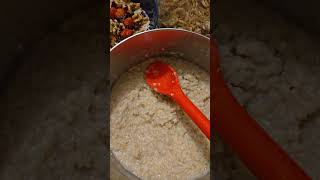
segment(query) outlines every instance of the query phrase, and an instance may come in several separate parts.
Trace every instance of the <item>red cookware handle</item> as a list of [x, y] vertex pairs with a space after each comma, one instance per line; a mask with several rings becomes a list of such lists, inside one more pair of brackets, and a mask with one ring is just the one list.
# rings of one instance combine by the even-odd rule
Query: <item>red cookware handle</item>
[[222, 139], [232, 150], [246, 165], [251, 172], [259, 179], [266, 180], [312, 180], [298, 165], [265, 131], [261, 126], [259, 126], [255, 120], [251, 118], [245, 110], [232, 95], [223, 78], [221, 73], [220, 73], [218, 49], [214, 39], [211, 39], [211, 54], [213, 55], [211, 61], [211, 105], [212, 111], [213, 126], [217, 133]]
[[179, 89], [172, 98], [173, 98], [173, 100], [177, 102], [184, 111], [194, 122], [201, 130], [206, 136], [210, 141], [210, 122], [204, 114], [196, 107], [182, 91], [183, 90]]

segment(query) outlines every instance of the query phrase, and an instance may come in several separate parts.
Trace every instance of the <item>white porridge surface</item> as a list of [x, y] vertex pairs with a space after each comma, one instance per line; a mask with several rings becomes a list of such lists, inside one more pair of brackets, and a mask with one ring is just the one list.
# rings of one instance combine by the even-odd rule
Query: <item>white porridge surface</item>
[[[148, 64], [153, 61], [152, 59], [135, 66], [121, 76], [115, 83], [112, 89], [111, 100], [110, 144], [112, 152], [115, 156], [126, 169], [142, 179], [188, 179], [204, 175], [209, 172], [210, 154], [210, 142], [176, 104], [167, 97], [158, 94], [149, 88], [144, 79], [144, 71]], [[179, 80], [183, 90], [186, 94], [200, 109], [209, 119], [210, 115], [210, 78], [208, 73], [197, 66], [189, 62], [171, 57], [161, 58], [173, 66], [176, 70], [179, 76]]]

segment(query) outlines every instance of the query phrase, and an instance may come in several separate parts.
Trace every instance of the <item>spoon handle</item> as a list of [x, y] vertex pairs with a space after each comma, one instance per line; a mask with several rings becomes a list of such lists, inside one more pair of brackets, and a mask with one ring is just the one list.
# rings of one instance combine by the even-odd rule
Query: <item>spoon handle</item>
[[183, 92], [181, 89], [175, 93], [173, 97], [172, 95], [173, 100], [177, 102], [184, 111], [193, 121], [201, 130], [206, 136], [210, 141], [210, 122], [206, 116], [197, 108]]

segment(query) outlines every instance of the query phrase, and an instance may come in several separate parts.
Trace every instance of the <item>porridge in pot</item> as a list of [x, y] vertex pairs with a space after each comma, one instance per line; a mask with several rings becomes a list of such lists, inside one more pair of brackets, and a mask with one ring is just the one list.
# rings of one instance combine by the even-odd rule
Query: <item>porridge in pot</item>
[[[155, 59], [151, 59], [133, 67], [119, 77], [113, 86], [111, 97], [110, 142], [111, 150], [116, 158], [126, 169], [142, 179], [190, 179], [203, 176], [209, 173], [210, 157], [210, 142], [197, 127], [172, 100], [151, 90], [145, 82], [144, 77], [144, 72], [146, 68]], [[177, 71], [182, 89], [195, 105], [208, 117], [210, 117], [210, 78], [209, 73], [194, 64], [176, 57], [161, 57], [163, 61], [173, 66]]]

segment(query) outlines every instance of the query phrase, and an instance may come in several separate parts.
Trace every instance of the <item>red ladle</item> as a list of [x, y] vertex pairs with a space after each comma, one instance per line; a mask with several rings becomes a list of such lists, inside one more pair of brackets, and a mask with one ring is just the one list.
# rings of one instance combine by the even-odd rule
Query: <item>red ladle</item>
[[145, 79], [150, 88], [161, 94], [166, 95], [172, 98], [184, 111], [188, 115], [207, 137], [210, 141], [210, 121], [206, 117], [189, 99], [183, 92], [179, 83], [179, 80], [175, 71], [170, 65], [162, 62], [155, 62], [150, 64], [147, 68], [145, 72]]

